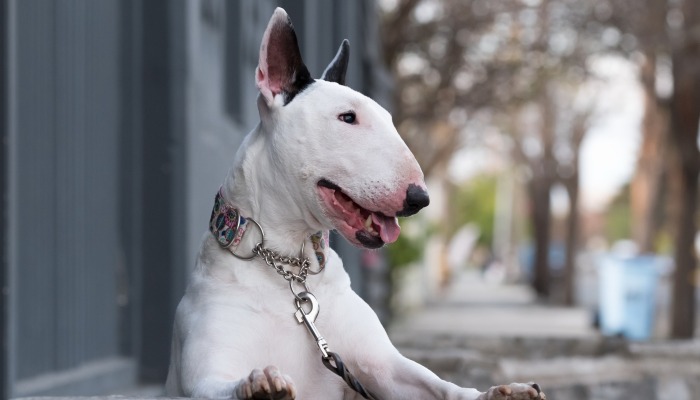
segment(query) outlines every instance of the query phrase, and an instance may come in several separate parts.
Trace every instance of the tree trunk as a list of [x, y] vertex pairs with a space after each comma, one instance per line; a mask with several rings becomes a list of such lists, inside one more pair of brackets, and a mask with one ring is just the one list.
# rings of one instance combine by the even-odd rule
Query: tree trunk
[[676, 269], [674, 277], [673, 303], [671, 333], [672, 338], [692, 338], [694, 334], [696, 310], [695, 303], [695, 289], [697, 261], [694, 250], [694, 242], [697, 226], [694, 216], [696, 215], [698, 198], [697, 190], [698, 174], [694, 173], [684, 173], [682, 181], [681, 217], [678, 224], [678, 230], [675, 249], [676, 254], [675, 259]]
[[549, 251], [551, 218], [550, 207], [550, 194], [551, 184], [550, 180], [547, 176], [541, 175], [533, 177], [530, 186], [530, 197], [534, 238], [533, 277], [533, 286], [538, 296], [545, 298], [549, 296], [550, 290], [550, 278], [548, 256]]
[[579, 175], [577, 170], [573, 175], [565, 181], [565, 185], [569, 199], [569, 212], [566, 229], [566, 248], [563, 280], [564, 290], [564, 296], [563, 301], [565, 305], [572, 306], [574, 301], [575, 257], [578, 250], [579, 210]]
[[674, 48], [673, 55], [673, 75], [674, 91], [671, 104], [673, 121], [672, 135], [681, 167], [681, 210], [676, 238], [675, 255], [675, 268], [671, 333], [673, 338], [689, 338], [693, 336], [695, 327], [695, 290], [697, 261], [694, 249], [694, 241], [697, 230], [698, 182], [700, 175], [700, 153], [698, 149], [698, 125], [700, 120], [700, 38], [695, 32], [700, 26], [700, 4], [695, 0], [686, 0], [683, 5], [685, 21], [685, 34]]
[[662, 194], [661, 188], [664, 171], [665, 148], [668, 125], [666, 114], [663, 106], [656, 95], [656, 66], [656, 58], [652, 52], [647, 52], [646, 61], [641, 69], [641, 79], [644, 92], [645, 106], [642, 127], [643, 138], [635, 175], [630, 185], [630, 196], [632, 216], [632, 235], [642, 253], [654, 252], [654, 240], [659, 230], [661, 224], [659, 212]]
[[551, 291], [550, 284], [549, 253], [551, 230], [551, 207], [550, 194], [554, 179], [557, 164], [554, 154], [555, 131], [556, 121], [556, 101], [552, 87], [546, 87], [540, 95], [541, 124], [540, 128], [542, 153], [540, 157], [530, 162], [533, 175], [531, 182], [531, 194], [534, 236], [535, 242], [533, 287], [539, 296], [543, 298], [549, 297]]

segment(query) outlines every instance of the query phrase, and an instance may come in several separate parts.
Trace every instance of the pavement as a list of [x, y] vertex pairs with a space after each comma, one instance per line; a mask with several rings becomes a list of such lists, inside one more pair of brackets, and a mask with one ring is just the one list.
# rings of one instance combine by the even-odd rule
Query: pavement
[[524, 284], [504, 284], [484, 281], [476, 271], [465, 271], [456, 277], [441, 295], [423, 308], [410, 314], [397, 319], [389, 328], [390, 334], [395, 335], [417, 334], [479, 336], [533, 337], [551, 338], [593, 338], [599, 335], [593, 327], [591, 310], [574, 307], [560, 307], [541, 304], [530, 287]]

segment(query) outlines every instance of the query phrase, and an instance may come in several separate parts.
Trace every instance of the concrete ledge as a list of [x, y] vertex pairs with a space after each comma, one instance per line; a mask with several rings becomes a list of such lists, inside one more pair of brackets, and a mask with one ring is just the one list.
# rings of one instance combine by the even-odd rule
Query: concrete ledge
[[143, 397], [135, 397], [112, 395], [114, 396], [101, 396], [79, 397], [26, 397], [16, 398], [12, 400], [146, 400], [150, 399], [157, 400], [166, 400], [170, 398], [162, 397], [155, 397], [151, 398]]
[[[14, 398], [11, 400], [168, 400], [185, 399], [183, 398], [159, 397], [135, 397], [129, 396], [112, 395], [108, 396], [97, 396], [79, 397], [75, 396], [57, 397], [30, 397]], [[188, 398], [188, 400], [198, 400], [196, 399], [192, 399]]]

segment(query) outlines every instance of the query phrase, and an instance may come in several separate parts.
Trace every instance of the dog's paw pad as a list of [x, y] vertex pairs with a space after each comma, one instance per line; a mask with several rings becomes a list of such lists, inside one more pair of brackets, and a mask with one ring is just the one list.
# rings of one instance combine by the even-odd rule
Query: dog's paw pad
[[254, 369], [240, 388], [239, 393], [241, 397], [247, 400], [292, 400], [296, 398], [296, 389], [291, 379], [287, 376], [281, 374], [277, 367], [271, 366], [267, 366], [264, 370]]

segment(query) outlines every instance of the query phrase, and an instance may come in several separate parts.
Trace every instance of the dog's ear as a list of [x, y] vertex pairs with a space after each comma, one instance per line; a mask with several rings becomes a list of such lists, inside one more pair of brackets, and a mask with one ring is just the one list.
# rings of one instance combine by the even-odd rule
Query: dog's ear
[[327, 81], [339, 83], [341, 85], [345, 85], [345, 78], [348, 65], [350, 48], [348, 39], [344, 39], [339, 48], [335, 56], [323, 73], [321, 80], [322, 79]]
[[282, 95], [284, 99], [284, 105], [288, 104], [296, 95], [314, 81], [302, 59], [294, 29], [290, 19], [286, 12], [281, 8], [277, 8], [273, 14], [263, 36], [260, 51], [258, 68], [256, 70], [256, 83], [261, 93], [264, 97], [268, 105], [272, 105], [275, 96]]

